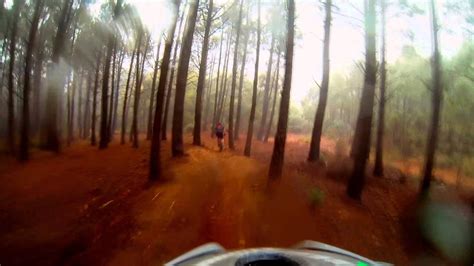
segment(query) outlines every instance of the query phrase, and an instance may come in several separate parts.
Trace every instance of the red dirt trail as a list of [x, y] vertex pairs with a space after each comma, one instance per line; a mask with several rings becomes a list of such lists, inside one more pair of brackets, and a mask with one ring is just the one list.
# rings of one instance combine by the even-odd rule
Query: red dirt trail
[[[229, 249], [259, 246], [290, 246], [307, 238], [338, 246], [370, 258], [405, 265], [411, 258], [404, 248], [400, 223], [401, 212], [416, 191], [408, 185], [385, 179], [369, 179], [362, 204], [346, 199], [344, 181], [326, 177], [326, 169], [304, 162], [308, 145], [293, 135], [288, 139], [284, 175], [280, 181], [267, 183], [268, 163], [273, 144], [254, 141], [252, 158], [242, 157], [242, 141], [238, 142], [237, 150], [219, 153], [213, 139], [205, 138], [203, 147], [186, 146], [187, 156], [175, 159], [170, 158], [169, 141], [161, 152], [164, 159], [164, 179], [156, 183], [148, 183], [147, 178], [149, 143], [143, 140], [138, 149], [112, 142], [109, 148], [101, 151], [85, 142], [79, 141], [58, 156], [36, 151], [31, 161], [23, 165], [9, 158], [0, 164], [0, 265], [143, 265], [160, 264], [203, 243], [216, 242]], [[324, 202], [312, 209], [309, 205], [308, 190], [315, 185], [325, 194]], [[334, 143], [323, 139], [323, 148], [327, 151], [334, 150]]]

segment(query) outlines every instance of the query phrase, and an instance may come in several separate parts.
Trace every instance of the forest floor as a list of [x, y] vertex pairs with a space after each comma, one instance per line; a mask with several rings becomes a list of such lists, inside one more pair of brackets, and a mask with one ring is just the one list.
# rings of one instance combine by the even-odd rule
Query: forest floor
[[[215, 142], [205, 131], [203, 147], [185, 146], [186, 156], [174, 159], [170, 155], [170, 141], [166, 142], [162, 151], [164, 169], [164, 179], [154, 184], [147, 181], [149, 142], [142, 140], [138, 150], [113, 141], [107, 150], [99, 150], [84, 141], [78, 141], [58, 155], [35, 150], [32, 160], [25, 165], [3, 157], [0, 166], [0, 265], [137, 265], [161, 264], [201, 244], [209, 242], [217, 242], [227, 249], [261, 246], [277, 246], [288, 247], [302, 240], [314, 240], [337, 246], [373, 259], [405, 265], [420, 254], [411, 249], [417, 237], [405, 233], [402, 223], [403, 213], [415, 199], [417, 191], [413, 181], [401, 182], [396, 175], [387, 174], [388, 178], [368, 178], [361, 204], [345, 197], [345, 179], [338, 177], [348, 173], [345, 159], [332, 159], [340, 164], [332, 164], [329, 158], [327, 166], [305, 162], [308, 145], [300, 136], [290, 135], [287, 142], [284, 175], [278, 182], [268, 182], [267, 174], [273, 143], [254, 142], [251, 158], [241, 156], [243, 140], [238, 142], [236, 151], [218, 152]], [[323, 138], [322, 146], [328, 158], [334, 157], [335, 143]], [[312, 207], [309, 194], [312, 188], [324, 195]], [[191, 137], [187, 135], [186, 143], [191, 143]]]

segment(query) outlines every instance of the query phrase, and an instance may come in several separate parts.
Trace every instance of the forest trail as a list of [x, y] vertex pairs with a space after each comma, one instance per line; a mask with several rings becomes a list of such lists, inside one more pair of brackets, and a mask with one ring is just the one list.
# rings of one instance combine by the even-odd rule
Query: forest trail
[[[186, 146], [186, 156], [171, 159], [169, 142], [162, 151], [165, 179], [155, 184], [147, 182], [149, 144], [143, 140], [139, 149], [113, 142], [108, 149], [100, 151], [81, 141], [68, 148], [59, 157], [36, 151], [34, 160], [24, 166], [12, 160], [0, 165], [0, 182], [0, 260], [7, 265], [33, 264], [38, 265], [64, 264], [71, 265], [147, 265], [165, 262], [199, 245], [210, 242], [217, 242], [227, 249], [261, 246], [275, 246], [288, 247], [302, 240], [310, 239], [338, 246], [371, 258], [406, 265], [411, 255], [405, 248], [406, 241], [400, 222], [402, 212], [417, 191], [408, 185], [386, 179], [369, 179], [363, 205], [355, 203], [345, 198], [345, 181], [327, 177], [329, 170], [304, 162], [308, 144], [291, 135], [288, 142], [284, 175], [280, 181], [268, 183], [267, 175], [269, 155], [274, 143], [255, 142], [251, 159], [241, 155], [243, 141], [239, 141], [235, 152], [230, 151], [218, 152], [214, 139], [204, 138], [204, 147]], [[310, 207], [308, 193], [311, 188], [318, 188], [324, 195], [322, 202], [314, 208]], [[323, 147], [328, 153], [334, 149], [333, 143], [323, 138]], [[190, 144], [190, 135], [185, 141]]]

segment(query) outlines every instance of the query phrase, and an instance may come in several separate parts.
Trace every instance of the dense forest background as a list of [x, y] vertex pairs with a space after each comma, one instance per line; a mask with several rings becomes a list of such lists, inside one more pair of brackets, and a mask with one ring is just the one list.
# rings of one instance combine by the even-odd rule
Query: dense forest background
[[[248, 153], [253, 136], [265, 142], [275, 134], [279, 115], [281, 90], [284, 80], [287, 35], [285, 3], [278, 1], [273, 4], [264, 2], [260, 12], [255, 1], [215, 1], [194, 1], [160, 2], [161, 9], [146, 17], [132, 2], [69, 0], [7, 1], [1, 0], [1, 83], [0, 128], [1, 148], [4, 152], [18, 155], [21, 160], [27, 160], [29, 147], [58, 151], [78, 139], [87, 139], [104, 149], [117, 132], [122, 143], [132, 141], [134, 148], [139, 145], [138, 133], [145, 133], [148, 140], [152, 138], [156, 108], [160, 109], [160, 138], [166, 139], [168, 130], [176, 127], [176, 132], [193, 133], [195, 144], [199, 144], [200, 131], [211, 133], [217, 121], [228, 123], [233, 139], [239, 139], [247, 131]], [[470, 115], [474, 110], [473, 80], [474, 44], [472, 40], [472, 2], [453, 0], [436, 5], [438, 10], [430, 10], [429, 5], [410, 1], [383, 1], [376, 6], [378, 19], [409, 18], [441, 13], [443, 19], [461, 18], [456, 32], [462, 34], [463, 44], [454, 54], [444, 57], [441, 49], [442, 99], [439, 133], [437, 166], [457, 169], [458, 175], [474, 176], [474, 128]], [[430, 124], [433, 88], [432, 60], [418, 51], [412, 30], [407, 32], [407, 40], [398, 59], [387, 62], [382, 57], [386, 51], [379, 50], [389, 32], [377, 19], [376, 39], [376, 86], [380, 87], [382, 71], [384, 92], [376, 88], [372, 128], [372, 136], [377, 134], [378, 103], [384, 102], [384, 152], [388, 161], [423, 160]], [[324, 121], [322, 134], [335, 141], [348, 153], [356, 128], [359, 105], [363, 90], [367, 64], [356, 54], [351, 68], [333, 68], [323, 89], [319, 80], [306, 88], [292, 88], [293, 96], [297, 90], [298, 100], [290, 100], [287, 132], [306, 135], [309, 143], [317, 107], [323, 90], [327, 95], [327, 109], [322, 114]], [[361, 31], [367, 16], [362, 3], [337, 1], [316, 3], [321, 15], [326, 14], [326, 33], [332, 24], [344, 21], [356, 31]], [[296, 26], [296, 48], [305, 34]], [[180, 150], [181, 140], [173, 144], [173, 154]], [[166, 75], [161, 81], [160, 73], [166, 67]], [[440, 31], [449, 34], [450, 29], [441, 27]], [[372, 137], [372, 145], [376, 147], [376, 137]], [[449, 47], [450, 43], [441, 43], [441, 47]], [[328, 38], [323, 41], [332, 47]], [[315, 61], [320, 58], [304, 58]], [[182, 77], [187, 81], [180, 85]]]

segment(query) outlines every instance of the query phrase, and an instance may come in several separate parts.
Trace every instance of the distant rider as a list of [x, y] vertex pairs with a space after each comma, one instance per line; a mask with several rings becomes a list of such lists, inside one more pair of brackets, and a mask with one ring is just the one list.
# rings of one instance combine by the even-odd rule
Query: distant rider
[[222, 151], [224, 147], [224, 135], [225, 137], [224, 126], [223, 127], [222, 123], [218, 122], [215, 129], [215, 134], [217, 138], [217, 140], [218, 146], [220, 151]]

